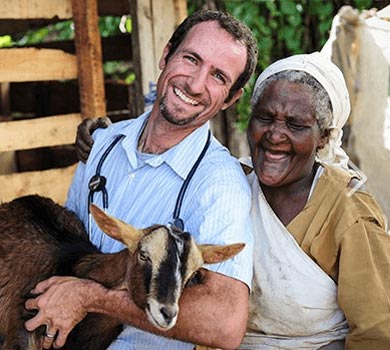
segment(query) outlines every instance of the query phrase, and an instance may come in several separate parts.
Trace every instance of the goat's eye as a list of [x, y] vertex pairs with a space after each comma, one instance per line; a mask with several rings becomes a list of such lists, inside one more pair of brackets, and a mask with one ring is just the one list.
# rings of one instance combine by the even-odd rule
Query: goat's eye
[[149, 259], [149, 258], [148, 254], [144, 251], [139, 251], [138, 256], [138, 258], [142, 261], [148, 261]]
[[186, 287], [192, 286], [198, 284], [200, 284], [202, 281], [202, 276], [199, 270], [193, 273], [189, 279], [186, 284]]

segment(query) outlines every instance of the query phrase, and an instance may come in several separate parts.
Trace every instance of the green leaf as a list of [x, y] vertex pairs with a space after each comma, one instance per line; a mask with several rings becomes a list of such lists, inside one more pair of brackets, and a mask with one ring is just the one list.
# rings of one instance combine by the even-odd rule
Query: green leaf
[[0, 47], [10, 47], [14, 45], [14, 43], [11, 36], [9, 35], [3, 35], [5, 36], [0, 36]]
[[287, 15], [296, 15], [298, 12], [295, 2], [296, 1], [288, 0], [284, 0], [280, 1], [280, 10], [282, 14]]

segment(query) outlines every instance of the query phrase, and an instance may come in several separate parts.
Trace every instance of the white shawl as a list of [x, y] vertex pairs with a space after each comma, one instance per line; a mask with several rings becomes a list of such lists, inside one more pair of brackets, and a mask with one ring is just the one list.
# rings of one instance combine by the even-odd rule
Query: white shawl
[[250, 305], [250, 311], [247, 333], [239, 349], [254, 349], [269, 350], [282, 349], [295, 350], [308, 349], [315, 350], [336, 340], [344, 339], [348, 329], [345, 318], [337, 303], [337, 287], [333, 280], [301, 249], [294, 238], [276, 216], [268, 204], [261, 190], [254, 171], [247, 177], [252, 187], [253, 196], [251, 214], [255, 239], [254, 276]]

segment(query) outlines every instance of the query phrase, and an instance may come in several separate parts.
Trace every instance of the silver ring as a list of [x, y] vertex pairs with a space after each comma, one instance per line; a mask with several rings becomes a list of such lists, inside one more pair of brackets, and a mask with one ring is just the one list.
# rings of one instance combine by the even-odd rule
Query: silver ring
[[56, 334], [51, 334], [47, 333], [46, 332], [45, 337], [50, 338], [51, 338], [51, 339], [55, 337]]

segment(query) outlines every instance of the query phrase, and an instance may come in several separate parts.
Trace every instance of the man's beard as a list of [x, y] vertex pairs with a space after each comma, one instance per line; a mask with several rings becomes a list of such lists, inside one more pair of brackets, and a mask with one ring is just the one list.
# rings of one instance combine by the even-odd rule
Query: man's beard
[[160, 110], [161, 113], [165, 120], [174, 125], [180, 126], [189, 124], [193, 121], [198, 117], [200, 113], [196, 113], [196, 114], [187, 118], [181, 119], [176, 118], [175, 115], [175, 111], [172, 112], [168, 110], [166, 102], [166, 96], [163, 96], [160, 100], [159, 106]]

